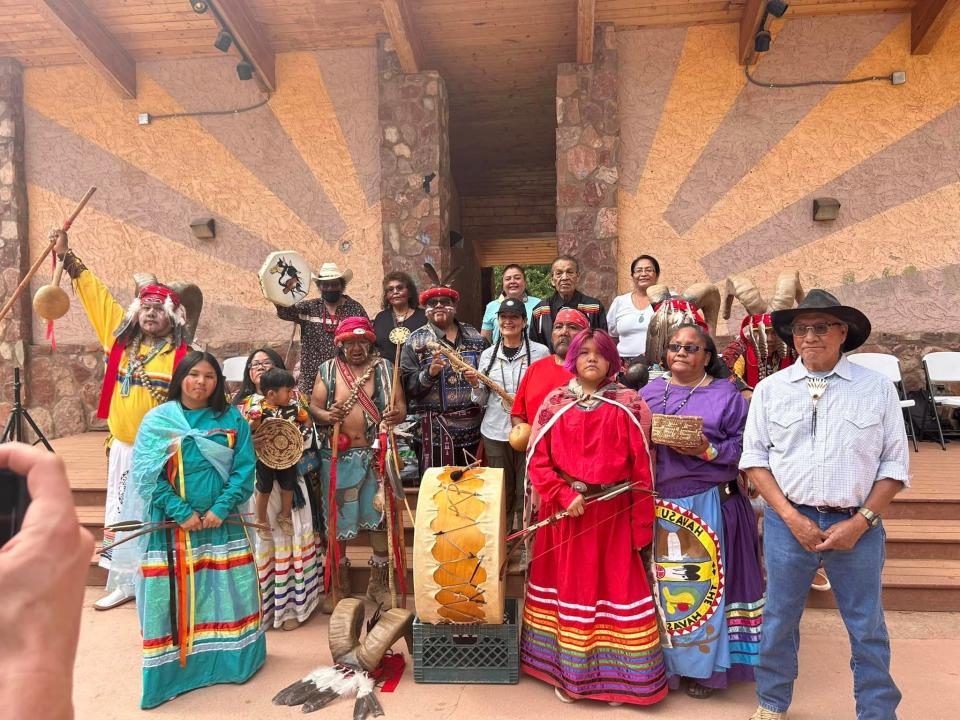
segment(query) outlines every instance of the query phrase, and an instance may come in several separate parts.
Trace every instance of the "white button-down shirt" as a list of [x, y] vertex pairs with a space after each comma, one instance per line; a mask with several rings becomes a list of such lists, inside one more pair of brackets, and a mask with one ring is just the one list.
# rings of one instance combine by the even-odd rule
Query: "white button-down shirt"
[[858, 507], [864, 503], [876, 481], [886, 478], [900, 481], [909, 487], [908, 460], [909, 456], [902, 414], [894, 384], [881, 374], [854, 364], [843, 355], [828, 377], [827, 388], [817, 403], [816, 432], [813, 431], [813, 404], [806, 381], [809, 375], [801, 361], [762, 380], [753, 393], [744, 436], [744, 448], [740, 462], [740, 469], [760, 467], [769, 469], [786, 497], [794, 503], [813, 506]]

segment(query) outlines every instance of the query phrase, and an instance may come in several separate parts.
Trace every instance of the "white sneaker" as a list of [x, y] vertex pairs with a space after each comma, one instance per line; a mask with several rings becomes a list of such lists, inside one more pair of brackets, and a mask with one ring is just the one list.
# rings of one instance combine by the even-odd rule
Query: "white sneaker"
[[135, 599], [133, 589], [121, 586], [94, 603], [94, 610], [103, 611], [115, 608], [128, 602]]

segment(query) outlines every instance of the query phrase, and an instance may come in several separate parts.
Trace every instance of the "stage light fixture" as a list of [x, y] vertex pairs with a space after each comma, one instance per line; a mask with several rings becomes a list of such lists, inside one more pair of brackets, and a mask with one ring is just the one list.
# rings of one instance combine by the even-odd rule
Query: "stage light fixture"
[[771, 0], [767, 4], [767, 12], [772, 15], [778, 18], [782, 17], [789, 7], [787, 3], [782, 0]]
[[208, 3], [203, 0], [191, 0], [191, 6], [194, 12], [198, 14], [202, 14], [206, 12], [208, 8]]
[[221, 30], [213, 44], [215, 48], [222, 52], [227, 53], [233, 41], [233, 38], [231, 34], [225, 30]]
[[771, 33], [767, 30], [760, 30], [755, 37], [755, 51], [758, 53], [762, 53], [766, 52], [770, 49], [771, 41]]
[[828, 197], [815, 198], [813, 202], [813, 221], [829, 221], [836, 220], [838, 216], [841, 204], [836, 198]]
[[244, 60], [237, 64], [236, 69], [238, 77], [241, 81], [245, 81], [250, 80], [253, 76], [253, 68], [251, 64]]

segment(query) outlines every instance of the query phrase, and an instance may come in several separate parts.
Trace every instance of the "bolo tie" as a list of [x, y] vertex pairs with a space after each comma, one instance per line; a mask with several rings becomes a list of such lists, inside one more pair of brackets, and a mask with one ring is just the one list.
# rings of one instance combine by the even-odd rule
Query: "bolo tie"
[[812, 434], [816, 435], [817, 415], [817, 404], [819, 400], [823, 395], [828, 385], [828, 379], [825, 377], [821, 378], [815, 377], [807, 377], [807, 388], [813, 403], [812, 422]]

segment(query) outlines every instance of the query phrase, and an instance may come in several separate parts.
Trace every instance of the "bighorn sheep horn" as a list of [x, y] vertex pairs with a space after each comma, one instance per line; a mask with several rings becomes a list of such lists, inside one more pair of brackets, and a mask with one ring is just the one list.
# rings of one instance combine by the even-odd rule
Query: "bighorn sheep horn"
[[715, 332], [719, 315], [721, 300], [720, 293], [717, 287], [711, 283], [697, 283], [688, 287], [683, 293], [683, 297], [694, 304], [700, 309], [709, 328], [711, 334]]
[[730, 319], [731, 310], [734, 297], [739, 300], [749, 315], [756, 315], [764, 313], [767, 309], [767, 305], [755, 284], [748, 278], [737, 275], [729, 275], [726, 280], [722, 318]]
[[670, 298], [671, 294], [669, 288], [666, 284], [656, 284], [647, 288], [646, 293], [652, 304], [656, 305]]
[[413, 610], [398, 608], [394, 608], [385, 612], [377, 624], [367, 633], [362, 644], [355, 651], [356, 656], [359, 666], [367, 672], [374, 670], [379, 666], [385, 654], [399, 638], [405, 637], [411, 655], [413, 651], [412, 627], [414, 616]]
[[800, 280], [798, 271], [788, 271], [780, 274], [777, 279], [773, 296], [770, 306], [770, 311], [791, 309], [795, 303], [799, 304], [803, 299], [805, 295]]
[[335, 662], [341, 662], [353, 653], [359, 643], [359, 638], [364, 618], [364, 605], [361, 600], [354, 598], [345, 598], [336, 605], [329, 621], [328, 640], [332, 656]]

